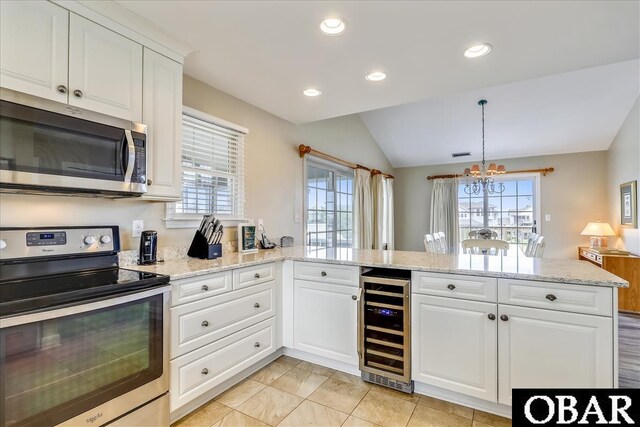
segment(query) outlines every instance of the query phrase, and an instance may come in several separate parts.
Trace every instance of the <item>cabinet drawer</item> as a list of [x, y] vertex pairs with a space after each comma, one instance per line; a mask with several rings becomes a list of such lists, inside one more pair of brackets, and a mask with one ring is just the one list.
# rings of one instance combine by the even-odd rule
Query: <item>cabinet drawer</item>
[[220, 294], [226, 292], [231, 291], [232, 287], [232, 271], [225, 272], [190, 278], [180, 280], [172, 282], [172, 286], [171, 307], [181, 304], [196, 301], [200, 299]]
[[275, 315], [275, 281], [250, 288], [240, 290], [171, 308], [171, 358], [176, 357], [236, 332], [251, 325]]
[[572, 312], [608, 316], [612, 316], [612, 289], [604, 287], [577, 285], [510, 279], [499, 279], [498, 283], [499, 295], [499, 303]]
[[267, 356], [275, 351], [276, 333], [276, 319], [271, 318], [199, 349], [170, 362], [171, 400], [171, 412], [175, 410]]
[[415, 293], [458, 298], [462, 299], [492, 302], [497, 302], [497, 279], [493, 278], [479, 277], [461, 275], [429, 273], [413, 271], [412, 274], [412, 292]]
[[304, 262], [296, 262], [294, 265], [294, 275], [295, 279], [305, 280], [351, 286], [359, 286], [359, 268], [354, 266], [331, 265], [329, 264]]
[[234, 289], [240, 289], [274, 280], [276, 277], [276, 272], [275, 263], [270, 263], [266, 264], [262, 264], [239, 269], [233, 271], [234, 278], [233, 285]]

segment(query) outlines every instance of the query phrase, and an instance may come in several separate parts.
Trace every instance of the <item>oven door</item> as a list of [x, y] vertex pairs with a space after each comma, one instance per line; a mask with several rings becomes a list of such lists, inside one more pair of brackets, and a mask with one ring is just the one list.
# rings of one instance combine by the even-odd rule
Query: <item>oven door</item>
[[0, 426], [85, 425], [101, 425], [131, 411], [169, 391], [168, 358], [169, 286], [90, 303], [48, 311], [0, 319]]
[[[26, 97], [18, 100], [32, 105], [0, 100], [0, 183], [4, 188], [15, 189], [25, 188], [34, 190], [66, 192], [113, 193], [136, 195], [146, 192], [145, 126], [73, 108], [58, 103]], [[1, 93], [7, 99], [7, 90]]]

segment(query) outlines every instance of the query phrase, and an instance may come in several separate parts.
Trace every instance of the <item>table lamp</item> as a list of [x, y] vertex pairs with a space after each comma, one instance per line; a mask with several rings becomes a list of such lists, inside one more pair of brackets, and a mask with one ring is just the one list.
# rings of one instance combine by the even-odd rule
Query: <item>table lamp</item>
[[590, 248], [607, 248], [607, 236], [615, 236], [616, 234], [612, 228], [608, 223], [601, 223], [599, 219], [595, 222], [589, 222], [580, 235], [586, 235], [590, 236]]

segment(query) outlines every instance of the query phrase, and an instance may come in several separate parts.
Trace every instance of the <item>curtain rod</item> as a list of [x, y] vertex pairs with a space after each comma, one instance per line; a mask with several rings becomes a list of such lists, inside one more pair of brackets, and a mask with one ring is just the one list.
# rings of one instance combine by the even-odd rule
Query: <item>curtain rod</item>
[[361, 169], [365, 170], [370, 171], [372, 176], [378, 175], [379, 174], [386, 178], [394, 179], [393, 175], [387, 174], [380, 171], [376, 169], [371, 169], [362, 165], [357, 164], [346, 161], [314, 149], [309, 146], [302, 144], [300, 144], [298, 148], [299, 154], [301, 158], [308, 154], [309, 154], [334, 162], [352, 169]]
[[[544, 177], [548, 173], [554, 172], [555, 169], [552, 167], [548, 167], [550, 168], [536, 169], [522, 170], [508, 171], [504, 172], [507, 174], [520, 173], [541, 173]], [[426, 180], [431, 180], [435, 179], [444, 178], [444, 179], [449, 178], [463, 177], [463, 174], [447, 174], [445, 175], [440, 175], [428, 176]]]

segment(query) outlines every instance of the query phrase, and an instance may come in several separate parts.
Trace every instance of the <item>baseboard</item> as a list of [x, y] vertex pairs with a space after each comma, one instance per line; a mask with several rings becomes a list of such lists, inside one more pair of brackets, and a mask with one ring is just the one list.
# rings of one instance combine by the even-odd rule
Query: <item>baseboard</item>
[[214, 387], [202, 395], [170, 413], [170, 422], [173, 423], [187, 415], [213, 399], [222, 393], [248, 377], [273, 361], [283, 354], [283, 348], [279, 348], [273, 353], [264, 358], [230, 378]]
[[512, 418], [512, 410], [511, 406], [495, 403], [469, 396], [459, 393], [442, 389], [438, 387], [433, 386], [418, 382], [414, 382], [414, 391], [420, 394], [453, 403], [490, 413], [509, 418]]
[[301, 360], [313, 363], [333, 369], [351, 374], [360, 377], [360, 372], [359, 367], [342, 362], [337, 361], [303, 351], [289, 348], [283, 346], [284, 354]]

